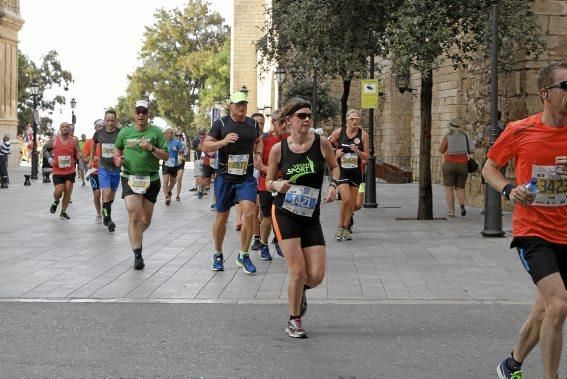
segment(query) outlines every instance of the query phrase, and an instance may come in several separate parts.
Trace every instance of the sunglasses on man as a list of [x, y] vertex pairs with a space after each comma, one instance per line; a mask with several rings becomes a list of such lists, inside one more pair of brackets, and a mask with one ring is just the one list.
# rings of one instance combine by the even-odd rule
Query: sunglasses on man
[[146, 109], [136, 109], [135, 112], [138, 115], [142, 114], [144, 115], [148, 114], [148, 110]]
[[550, 86], [544, 88], [546, 89], [546, 90], [554, 88], [558, 88], [562, 90], [567, 91], [567, 80], [563, 80], [565, 81], [560, 81], [560, 82]]

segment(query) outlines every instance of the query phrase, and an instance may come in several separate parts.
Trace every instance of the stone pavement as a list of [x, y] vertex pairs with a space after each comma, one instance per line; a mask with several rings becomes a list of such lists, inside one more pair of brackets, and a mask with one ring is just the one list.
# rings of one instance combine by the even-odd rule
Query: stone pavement
[[[212, 247], [211, 227], [214, 215], [210, 208], [212, 193], [200, 201], [189, 190], [193, 183], [192, 170], [186, 170], [181, 200], [166, 207], [161, 193], [157, 203], [152, 224], [145, 236], [144, 249], [146, 268], [142, 271], [132, 270], [133, 257], [127, 235], [127, 214], [122, 200], [118, 198], [112, 210], [118, 231], [110, 235], [104, 226], [93, 223], [95, 216], [90, 187], [76, 183], [69, 210], [71, 221], [63, 221], [48, 211], [52, 198], [52, 185], [34, 181], [30, 187], [23, 187], [23, 175], [29, 168], [22, 167], [11, 175], [11, 187], [0, 192], [0, 301], [208, 302], [217, 303], [285, 303], [287, 298], [287, 276], [285, 261], [277, 255], [272, 262], [261, 261], [256, 254], [251, 255], [259, 271], [254, 275], [248, 275], [237, 269], [234, 262], [238, 249], [238, 233], [234, 229], [235, 216], [231, 216], [224, 248], [226, 271], [215, 273], [210, 270]], [[486, 239], [481, 236], [483, 221], [478, 209], [469, 208], [467, 216], [446, 220], [424, 221], [404, 221], [395, 219], [416, 216], [418, 188], [416, 184], [377, 184], [378, 209], [362, 209], [355, 216], [353, 241], [335, 242], [334, 237], [338, 216], [338, 203], [322, 206], [322, 218], [328, 249], [328, 272], [322, 285], [309, 292], [311, 303], [379, 304], [384, 303], [531, 303], [535, 289], [513, 250], [509, 250], [511, 214], [505, 212], [503, 220], [507, 238]], [[434, 185], [434, 217], [444, 217], [446, 210], [443, 187]]]

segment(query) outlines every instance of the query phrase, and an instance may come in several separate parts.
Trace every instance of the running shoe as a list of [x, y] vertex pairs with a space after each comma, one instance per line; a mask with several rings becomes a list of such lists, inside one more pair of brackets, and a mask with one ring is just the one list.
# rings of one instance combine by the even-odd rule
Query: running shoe
[[168, 196], [166, 196], [165, 203], [165, 205], [169, 206], [171, 202], [171, 198]]
[[135, 270], [140, 270], [144, 268], [145, 266], [143, 258], [141, 253], [139, 254], [135, 254], [134, 267]]
[[202, 199], [203, 197], [203, 192], [201, 191], [200, 190], [197, 194], [198, 199]]
[[211, 204], [210, 209], [212, 211], [216, 211], [216, 205], [215, 204]]
[[251, 247], [249, 248], [252, 250], [260, 250], [261, 243], [259, 239], [255, 238], [254, 237], [254, 241]]
[[197, 191], [197, 187], [194, 187], [192, 188], [188, 191], [193, 192]]
[[335, 237], [337, 241], [342, 241], [344, 238], [344, 230], [342, 226], [338, 226], [337, 229], [335, 236]]
[[223, 254], [214, 254], [213, 257], [213, 261], [212, 270], [215, 271], [224, 271], [224, 263]]
[[301, 318], [297, 319], [289, 320], [286, 327], [285, 331], [290, 337], [297, 338], [307, 338], [307, 335], [304, 328], [303, 327], [301, 322]]
[[115, 223], [112, 221], [111, 220], [108, 224], [107, 228], [108, 228], [109, 233], [113, 233], [115, 231], [116, 227]]
[[267, 244], [260, 243], [260, 246], [258, 254], [259, 254], [261, 260], [266, 260], [270, 261], [272, 260], [272, 256], [270, 255], [269, 248]]
[[69, 220], [70, 218], [65, 211], [61, 211], [60, 215], [60, 219], [65, 220]]
[[300, 316], [303, 317], [307, 311], [307, 305], [306, 292], [306, 288], [304, 285], [303, 293], [301, 301], [300, 310]]
[[352, 236], [351, 233], [348, 228], [343, 228], [343, 240], [348, 240], [348, 241], [352, 240]]
[[242, 267], [245, 273], [250, 274], [252, 274], [256, 272], [256, 268], [252, 262], [248, 253], [241, 258], [240, 254], [237, 255], [236, 262], [237, 266]]
[[500, 379], [522, 379], [523, 375], [523, 374], [522, 370], [518, 370], [513, 372], [509, 370], [508, 365], [507, 367], [507, 362], [509, 358], [505, 358], [498, 366], [497, 369], [497, 373]]
[[50, 213], [53, 214], [56, 212], [59, 202], [60, 201], [54, 201], [50, 207]]
[[282, 251], [280, 247], [279, 248], [279, 243], [274, 238], [273, 242], [276, 252], [280, 257], [282, 257], [284, 256]]
[[95, 223], [97, 224], [101, 224], [102, 222], [102, 215], [96, 215], [95, 219]]

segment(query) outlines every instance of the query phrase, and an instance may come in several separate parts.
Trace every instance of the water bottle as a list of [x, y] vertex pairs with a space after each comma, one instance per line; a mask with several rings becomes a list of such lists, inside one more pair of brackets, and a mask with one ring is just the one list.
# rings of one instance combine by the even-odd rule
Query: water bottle
[[524, 184], [524, 188], [526, 188], [530, 193], [534, 195], [538, 193], [539, 191], [537, 184], [537, 178], [534, 177], [528, 182]]

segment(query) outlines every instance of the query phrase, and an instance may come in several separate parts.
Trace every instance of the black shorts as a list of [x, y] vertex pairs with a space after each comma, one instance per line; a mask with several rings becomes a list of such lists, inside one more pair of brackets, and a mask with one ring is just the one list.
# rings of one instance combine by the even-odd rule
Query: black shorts
[[562, 280], [567, 289], [567, 245], [553, 243], [545, 240], [539, 237], [515, 237], [512, 241], [511, 248], [516, 248], [522, 263], [527, 272], [531, 275], [532, 279], [535, 284], [544, 277], [556, 273], [560, 273]]
[[202, 173], [205, 178], [210, 179], [212, 176], [214, 171], [212, 167], [211, 166], [203, 165], [202, 164], [201, 171]]
[[[159, 193], [161, 188], [161, 184], [160, 179], [156, 180], [152, 181], [151, 180], [150, 185], [146, 191], [146, 193], [142, 195], [144, 198], [153, 203], [156, 203], [157, 199]], [[122, 199], [129, 195], [137, 195], [133, 191], [128, 184], [128, 178], [121, 177], [122, 189]]]
[[338, 182], [338, 185], [345, 184], [347, 184], [352, 187], [359, 187], [359, 186], [362, 181], [363, 176], [361, 170], [353, 170], [355, 169], [346, 171], [341, 170]]
[[272, 213], [272, 206], [274, 199], [274, 197], [270, 191], [258, 191], [258, 196], [260, 205], [261, 213], [263, 217], [271, 217]]
[[76, 173], [72, 173], [72, 174], [63, 175], [53, 174], [53, 184], [56, 185], [65, 184], [66, 181], [71, 181], [69, 182], [75, 183]]
[[185, 162], [184, 160], [180, 160], [178, 165], [177, 168], [178, 172], [180, 170], [184, 170], [185, 166]]
[[178, 169], [178, 166], [173, 167], [169, 167], [164, 165], [162, 165], [162, 175], [169, 175], [172, 177], [176, 177]]
[[273, 204], [272, 211], [272, 223], [274, 231], [278, 241], [295, 238], [300, 238], [302, 248], [314, 246], [325, 246], [325, 241], [323, 232], [319, 218], [314, 218], [299, 216], [293, 216], [278, 209]]
[[91, 174], [89, 177], [89, 182], [93, 191], [100, 190], [100, 187], [99, 178], [98, 174]]

